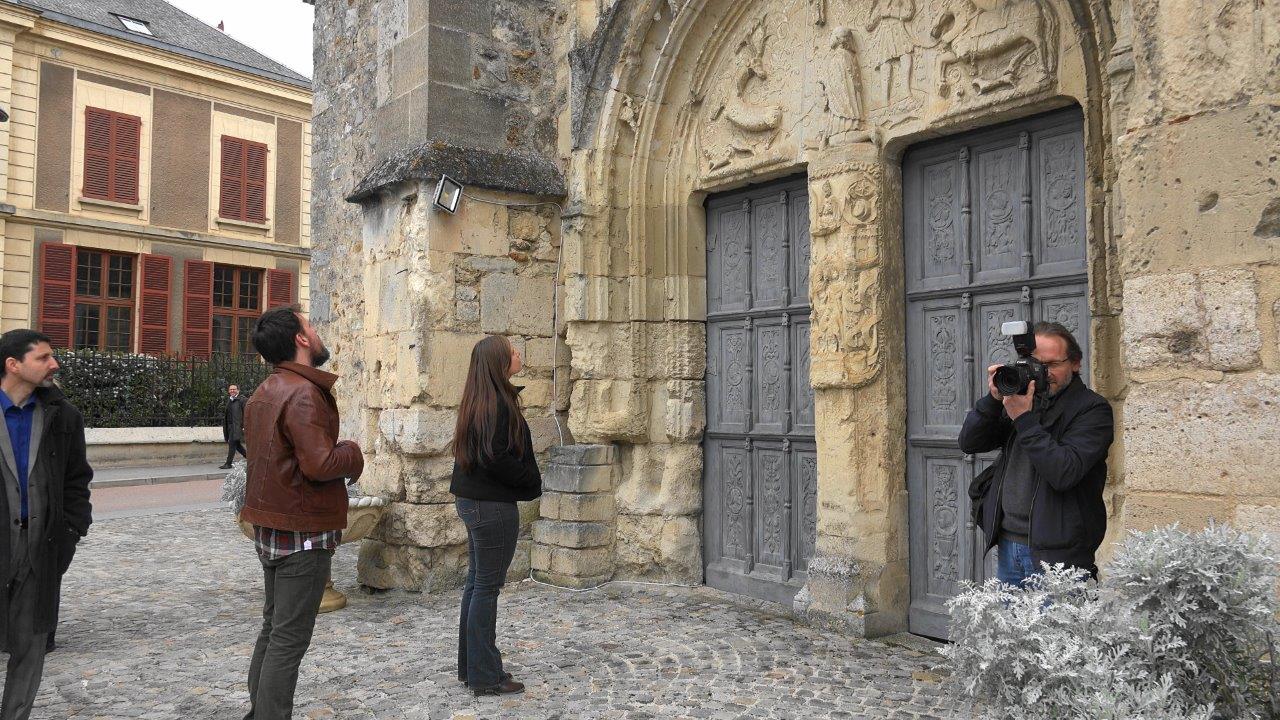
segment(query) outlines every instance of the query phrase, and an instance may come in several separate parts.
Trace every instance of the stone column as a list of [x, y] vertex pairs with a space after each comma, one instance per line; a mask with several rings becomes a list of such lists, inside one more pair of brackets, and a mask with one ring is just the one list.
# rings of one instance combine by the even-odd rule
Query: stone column
[[904, 629], [908, 590], [905, 467], [905, 404], [903, 344], [901, 233], [896, 205], [898, 170], [880, 160], [880, 149], [868, 142], [830, 148], [810, 163], [810, 201], [812, 248], [811, 298], [813, 309], [811, 380], [814, 386], [818, 459], [818, 537], [806, 587], [797, 599], [797, 607], [816, 621], [861, 635], [876, 636]]
[[544, 473], [544, 493], [541, 499], [541, 518], [533, 524], [532, 572], [535, 579], [563, 587], [584, 588], [597, 586], [611, 579], [614, 572], [613, 549], [617, 516], [613, 490], [618, 470], [617, 453], [613, 445], [572, 445], [552, 448], [550, 461]]

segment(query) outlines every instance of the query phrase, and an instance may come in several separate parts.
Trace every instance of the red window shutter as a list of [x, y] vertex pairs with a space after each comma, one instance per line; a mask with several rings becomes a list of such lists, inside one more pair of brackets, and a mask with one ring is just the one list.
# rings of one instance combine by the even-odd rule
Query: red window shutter
[[139, 200], [139, 175], [141, 119], [136, 116], [115, 114], [113, 120], [113, 150], [112, 194], [115, 201], [131, 204], [137, 204]]
[[57, 244], [44, 244], [41, 249], [40, 302], [38, 321], [41, 332], [49, 336], [55, 348], [69, 348], [72, 344], [74, 296], [73, 291], [75, 260], [74, 246]]
[[183, 330], [184, 334], [184, 354], [190, 357], [208, 358], [212, 351], [212, 285], [213, 263], [186, 259], [184, 273], [185, 278]]
[[266, 223], [266, 200], [268, 147], [263, 143], [246, 142], [244, 187], [245, 191], [244, 207], [245, 219], [250, 222]]
[[113, 159], [111, 141], [113, 120], [111, 112], [88, 106], [85, 118], [85, 151], [82, 193], [85, 197], [112, 200], [112, 163]]
[[167, 354], [169, 350], [169, 314], [170, 282], [172, 259], [166, 256], [146, 254], [141, 256], [141, 275], [140, 350], [143, 354], [158, 356]]
[[244, 220], [244, 143], [239, 139], [224, 135], [221, 139], [221, 160], [219, 217], [240, 220]]
[[290, 305], [293, 303], [293, 273], [288, 270], [267, 270], [267, 287], [268, 309], [278, 307]]

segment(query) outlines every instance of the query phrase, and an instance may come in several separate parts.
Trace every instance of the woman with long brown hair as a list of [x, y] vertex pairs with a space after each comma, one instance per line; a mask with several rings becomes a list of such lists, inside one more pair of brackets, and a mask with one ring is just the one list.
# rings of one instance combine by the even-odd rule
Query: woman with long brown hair
[[509, 340], [501, 336], [487, 336], [473, 347], [453, 440], [454, 466], [450, 491], [455, 497], [456, 510], [467, 528], [469, 543], [469, 566], [461, 604], [459, 632], [458, 675], [478, 696], [523, 692], [524, 686], [504, 671], [496, 640], [497, 599], [514, 554], [520, 529], [517, 501], [533, 500], [541, 495], [541, 477], [533, 451], [531, 433], [522, 413], [518, 393], [510, 378], [522, 369], [522, 357]]

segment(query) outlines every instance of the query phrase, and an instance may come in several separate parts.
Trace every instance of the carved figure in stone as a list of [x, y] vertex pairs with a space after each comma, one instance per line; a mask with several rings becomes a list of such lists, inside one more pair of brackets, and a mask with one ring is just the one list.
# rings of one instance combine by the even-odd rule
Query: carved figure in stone
[[622, 94], [619, 112], [619, 119], [629, 127], [634, 132], [638, 127], [640, 116], [640, 112], [633, 99], [630, 95]]
[[900, 98], [910, 97], [915, 52], [918, 46], [911, 35], [908, 24], [915, 17], [916, 9], [913, 0], [873, 0], [866, 29], [872, 35], [871, 43], [876, 52], [875, 70], [880, 74], [883, 84], [886, 103], [891, 104], [897, 99], [895, 89], [901, 87]]
[[814, 24], [818, 26], [825, 26], [826, 22], [826, 0], [809, 0], [810, 4], [813, 8], [815, 17]]
[[827, 126], [819, 131], [819, 147], [846, 142], [856, 142], [870, 140], [873, 135], [864, 129], [864, 117], [861, 76], [854, 34], [850, 28], [838, 27], [833, 30], [828, 47], [834, 51], [833, 62], [828, 64], [827, 77], [818, 81]]
[[1047, 80], [1056, 72], [1058, 31], [1057, 17], [1047, 0], [960, 0], [941, 13], [930, 30], [930, 36], [938, 42], [937, 89], [940, 96], [946, 97], [953, 92], [962, 98], [970, 88], [977, 95], [984, 95], [1003, 89], [1014, 88], [1024, 79], [1028, 65], [1039, 70], [1037, 81]]
[[816, 221], [810, 231], [810, 237], [822, 237], [832, 234], [838, 229], [839, 221], [835, 207], [836, 202], [833, 197], [830, 181], [823, 181], [822, 186], [822, 196], [819, 202], [815, 203], [818, 208]]
[[728, 137], [722, 144], [718, 143], [702, 150], [711, 171], [728, 165], [738, 156], [753, 156], [762, 148], [769, 148], [776, 138], [782, 123], [783, 108], [778, 105], [758, 105], [747, 100], [747, 92], [753, 82], [767, 80], [769, 76], [764, 63], [764, 52], [768, 37], [765, 18], [761, 18], [744, 39], [740, 41], [736, 49], [736, 54], [739, 65], [736, 72], [732, 95], [717, 105], [708, 119], [715, 124], [722, 118], [729, 124]]
[[876, 189], [872, 181], [865, 176], [856, 178], [850, 185], [847, 192], [844, 210], [844, 218], [850, 225], [864, 225], [874, 222], [877, 216], [877, 212], [875, 203]]

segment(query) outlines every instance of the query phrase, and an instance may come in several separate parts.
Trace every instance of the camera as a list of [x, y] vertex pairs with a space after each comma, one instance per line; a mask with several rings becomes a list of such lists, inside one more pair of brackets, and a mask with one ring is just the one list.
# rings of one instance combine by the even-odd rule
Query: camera
[[996, 389], [1002, 396], [1017, 395], [1025, 395], [1031, 382], [1036, 383], [1036, 395], [1045, 395], [1049, 389], [1048, 367], [1031, 356], [1037, 346], [1031, 323], [1024, 321], [1003, 322], [1001, 332], [1004, 336], [1011, 337], [1018, 359], [1002, 366], [995, 371], [993, 381]]

